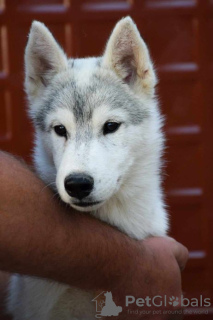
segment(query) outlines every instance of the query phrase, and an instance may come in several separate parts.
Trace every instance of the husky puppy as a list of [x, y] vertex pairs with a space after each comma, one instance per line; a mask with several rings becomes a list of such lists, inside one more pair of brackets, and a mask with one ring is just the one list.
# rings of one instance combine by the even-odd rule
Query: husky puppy
[[[35, 126], [35, 138], [34, 161], [37, 172], [46, 184], [55, 183], [57, 191], [63, 201], [78, 210], [87, 212], [119, 229], [134, 239], [142, 239], [148, 236], [162, 236], [166, 234], [168, 223], [161, 190], [161, 157], [164, 141], [161, 129], [162, 122], [155, 94], [156, 77], [147, 47], [131, 18], [127, 17], [117, 23], [109, 39], [103, 57], [79, 59], [68, 59], [63, 51], [44, 24], [34, 21], [31, 28], [25, 54], [25, 87], [29, 102], [29, 112]], [[14, 275], [11, 282], [8, 307], [15, 320], [52, 320], [95, 319], [94, 303], [90, 301], [94, 298], [94, 293], [80, 290], [46, 280]]]

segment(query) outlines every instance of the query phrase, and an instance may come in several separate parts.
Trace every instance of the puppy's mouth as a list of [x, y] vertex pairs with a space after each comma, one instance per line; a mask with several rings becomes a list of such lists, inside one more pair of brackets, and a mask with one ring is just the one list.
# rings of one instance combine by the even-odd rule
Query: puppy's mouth
[[89, 201], [91, 202], [71, 202], [70, 205], [74, 208], [79, 211], [88, 212], [94, 211], [100, 208], [102, 205], [104, 201], [97, 201], [93, 202]]
[[72, 205], [79, 207], [92, 207], [97, 205], [101, 203], [101, 201], [97, 201], [95, 202], [82, 202], [76, 203], [78, 202], [73, 202]]

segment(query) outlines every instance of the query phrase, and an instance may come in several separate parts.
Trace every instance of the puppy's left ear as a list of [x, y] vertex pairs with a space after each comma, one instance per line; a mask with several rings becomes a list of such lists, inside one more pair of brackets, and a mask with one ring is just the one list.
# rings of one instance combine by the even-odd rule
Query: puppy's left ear
[[52, 80], [56, 74], [66, 70], [68, 63], [67, 58], [63, 51], [56, 41], [51, 33], [48, 29], [43, 23], [37, 21], [33, 21], [30, 32], [28, 41], [25, 52], [25, 89], [29, 99], [31, 101], [41, 96], [44, 90], [49, 84]]
[[119, 21], [116, 25], [111, 35], [107, 44], [105, 52], [103, 58], [103, 66], [112, 69], [117, 75], [119, 77], [132, 88], [135, 92], [140, 93], [142, 92], [151, 95], [154, 93], [154, 88], [156, 84], [157, 80], [149, 54], [148, 49], [145, 43], [141, 37], [137, 28], [135, 24], [130, 17], [126, 17]]

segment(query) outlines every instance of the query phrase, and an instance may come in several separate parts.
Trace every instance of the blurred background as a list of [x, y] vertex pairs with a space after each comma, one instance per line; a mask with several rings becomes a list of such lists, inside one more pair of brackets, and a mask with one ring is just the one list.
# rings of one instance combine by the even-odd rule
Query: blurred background
[[[166, 117], [165, 129], [167, 137], [165, 184], [166, 195], [171, 221], [171, 229], [170, 234], [189, 248], [190, 252], [190, 259], [186, 269], [183, 274], [183, 291], [187, 297], [195, 298], [201, 295], [213, 298], [213, 193], [213, 103], [213, 0], [72, 0], [0, 0], [0, 149], [7, 151], [20, 156], [30, 163], [31, 157], [33, 130], [26, 114], [26, 103], [23, 87], [23, 55], [31, 22], [35, 19], [44, 22], [50, 29], [58, 41], [64, 48], [68, 56], [76, 57], [95, 56], [102, 54], [106, 42], [114, 25], [120, 18], [129, 15], [134, 19], [144, 39], [148, 45], [160, 80], [157, 89], [162, 110]], [[204, 314], [205, 308], [199, 307], [198, 314], [185, 317], [185, 319], [213, 319], [213, 307], [208, 309], [208, 315]], [[0, 292], [4, 292], [7, 276], [0, 273]], [[0, 316], [1, 320], [6, 318]]]

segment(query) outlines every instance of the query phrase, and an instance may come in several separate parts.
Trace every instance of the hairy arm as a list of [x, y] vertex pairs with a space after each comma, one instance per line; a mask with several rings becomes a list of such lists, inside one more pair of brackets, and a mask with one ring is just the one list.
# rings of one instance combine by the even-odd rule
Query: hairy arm
[[127, 292], [132, 295], [137, 296], [153, 295], [158, 293], [178, 296], [181, 292], [181, 279], [179, 266], [183, 267], [187, 259], [187, 250], [175, 241], [168, 238], [151, 238], [144, 241], [136, 241], [130, 238], [109, 226], [87, 215], [77, 212], [58, 203], [53, 194], [26, 166], [6, 153], [0, 152], [0, 269], [3, 270], [53, 279], [70, 285], [85, 289], [114, 291], [118, 301], [122, 300]]

